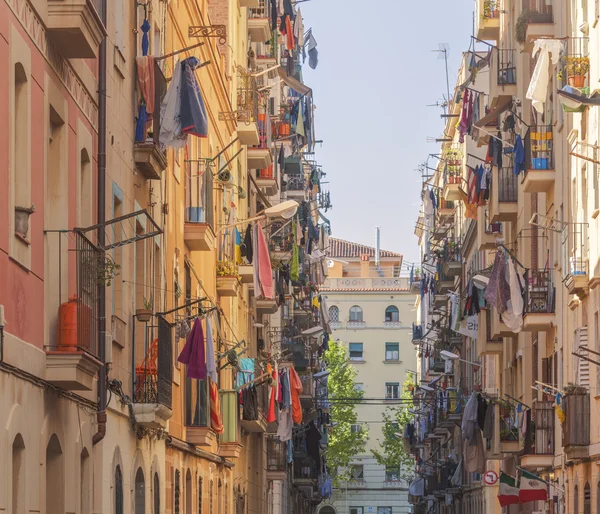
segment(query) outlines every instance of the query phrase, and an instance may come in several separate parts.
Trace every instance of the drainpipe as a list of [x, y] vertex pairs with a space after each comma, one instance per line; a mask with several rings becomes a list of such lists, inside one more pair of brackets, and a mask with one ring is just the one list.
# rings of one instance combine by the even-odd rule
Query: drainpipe
[[[98, 61], [99, 68], [98, 83], [98, 175], [97, 190], [98, 206], [97, 210], [98, 238], [98, 245], [103, 249], [105, 242], [105, 231], [104, 224], [106, 220], [106, 101], [107, 36], [105, 36], [100, 43]], [[93, 446], [105, 438], [107, 418], [106, 412], [107, 382], [105, 346], [106, 342], [106, 292], [104, 284], [100, 284], [98, 288], [99, 301], [98, 306], [98, 357], [101, 363], [98, 378], [98, 411], [97, 416], [98, 430], [93, 437]], [[100, 17], [105, 28], [107, 17], [107, 0], [102, 0]]]

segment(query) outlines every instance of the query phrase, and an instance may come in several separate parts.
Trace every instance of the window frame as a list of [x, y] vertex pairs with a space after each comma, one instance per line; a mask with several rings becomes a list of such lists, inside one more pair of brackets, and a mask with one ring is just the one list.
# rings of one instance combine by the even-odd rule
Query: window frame
[[349, 321], [352, 322], [362, 322], [364, 321], [363, 316], [363, 310], [360, 306], [356, 305], [354, 305], [350, 307], [349, 312]]
[[328, 312], [329, 318], [331, 323], [337, 323], [340, 321], [339, 312], [339, 307], [333, 305], [329, 307]]
[[[386, 382], [385, 385], [386, 389], [385, 394], [385, 399], [388, 400], [399, 400], [400, 398], [400, 386], [399, 382]], [[397, 395], [396, 397], [388, 395], [389, 389], [390, 388], [396, 388], [395, 389]], [[393, 393], [394, 389], [389, 390]]]
[[[389, 305], [385, 310], [384, 319], [385, 322], [399, 322], [399, 310], [397, 306], [393, 305]], [[390, 315], [390, 319], [388, 319], [388, 314]], [[395, 317], [397, 319], [392, 319]]]
[[[350, 472], [351, 480], [358, 481], [364, 481], [364, 464], [351, 464], [350, 467]], [[360, 468], [360, 478], [357, 478], [353, 475], [355, 475], [354, 470], [359, 470]]]
[[[349, 360], [352, 361], [363, 361], [364, 359], [364, 346], [362, 342], [350, 342], [348, 348], [349, 356]], [[353, 352], [357, 352], [359, 350], [354, 350], [352, 349], [352, 345], [360, 345], [360, 357], [351, 355]]]
[[[398, 362], [400, 361], [399, 354], [399, 342], [386, 342], [385, 345], [385, 361], [388, 362]], [[392, 355], [396, 352], [396, 358], [388, 358], [388, 353], [389, 351]], [[388, 349], [388, 345], [395, 345], [395, 349]]]

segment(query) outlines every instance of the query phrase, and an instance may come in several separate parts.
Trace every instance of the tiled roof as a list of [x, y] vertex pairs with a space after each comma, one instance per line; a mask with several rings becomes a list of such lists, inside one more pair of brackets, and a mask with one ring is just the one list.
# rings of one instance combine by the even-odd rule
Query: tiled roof
[[[359, 258], [360, 256], [365, 254], [375, 258], [375, 248], [370, 246], [363, 245], [345, 240], [334, 238], [329, 238], [329, 256], [335, 258]], [[380, 257], [384, 258], [388, 257], [392, 257], [402, 258], [402, 254], [397, 253], [384, 250], [380, 250]]]

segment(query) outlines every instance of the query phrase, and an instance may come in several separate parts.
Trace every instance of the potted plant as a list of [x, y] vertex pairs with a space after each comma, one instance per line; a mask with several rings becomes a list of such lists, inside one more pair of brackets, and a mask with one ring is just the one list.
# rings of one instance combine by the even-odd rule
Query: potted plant
[[31, 207], [15, 206], [15, 233], [23, 239], [27, 239], [28, 232], [29, 228], [29, 216], [35, 212], [35, 206], [31, 204]]
[[567, 68], [568, 84], [573, 87], [582, 88], [585, 86], [585, 79], [590, 66], [590, 62], [588, 57], [582, 57], [568, 56], [566, 67]]
[[141, 309], [136, 309], [136, 316], [138, 321], [146, 323], [150, 321], [152, 317], [153, 311], [153, 304], [152, 300], [149, 300], [144, 297], [143, 303], [145, 308]]

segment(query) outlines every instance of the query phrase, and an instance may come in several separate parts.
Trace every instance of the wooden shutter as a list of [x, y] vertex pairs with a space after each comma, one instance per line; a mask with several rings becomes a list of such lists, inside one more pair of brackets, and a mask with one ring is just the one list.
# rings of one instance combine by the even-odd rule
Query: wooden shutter
[[[577, 372], [576, 383], [581, 386], [589, 388], [590, 382], [590, 376], [589, 361], [576, 357], [578, 361], [578, 364], [576, 368]], [[586, 326], [576, 329], [576, 336], [575, 347], [580, 355], [588, 356], [588, 353], [582, 349], [588, 347], [588, 330]]]

